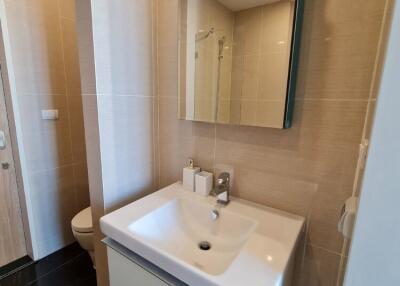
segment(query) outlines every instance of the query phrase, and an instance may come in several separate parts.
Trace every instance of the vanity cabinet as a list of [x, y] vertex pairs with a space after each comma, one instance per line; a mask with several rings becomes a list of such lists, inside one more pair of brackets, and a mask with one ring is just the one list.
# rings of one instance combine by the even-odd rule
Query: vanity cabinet
[[109, 271], [110, 277], [110, 285], [113, 286], [141, 285], [142, 286], [166, 286], [171, 285], [166, 283], [150, 272], [134, 262], [128, 259], [111, 248], [108, 248], [107, 252], [108, 252]]
[[164, 271], [153, 264], [114, 241], [110, 239], [106, 239], [102, 241], [107, 245], [108, 262], [110, 285], [113, 286], [187, 286], [187, 285]]

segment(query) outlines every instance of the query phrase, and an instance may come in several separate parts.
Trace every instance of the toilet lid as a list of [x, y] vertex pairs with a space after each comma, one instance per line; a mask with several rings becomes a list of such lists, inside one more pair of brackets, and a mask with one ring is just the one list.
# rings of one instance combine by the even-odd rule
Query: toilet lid
[[89, 207], [80, 212], [76, 215], [74, 217], [71, 222], [72, 229], [77, 232], [82, 232], [86, 233], [89, 232], [93, 232], [93, 228], [92, 217], [91, 208]]

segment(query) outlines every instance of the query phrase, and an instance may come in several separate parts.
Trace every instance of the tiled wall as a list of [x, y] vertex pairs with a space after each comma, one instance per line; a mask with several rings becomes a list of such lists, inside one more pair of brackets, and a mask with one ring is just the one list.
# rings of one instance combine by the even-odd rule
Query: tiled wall
[[188, 157], [194, 157], [198, 165], [212, 171], [216, 165], [221, 163], [233, 165], [235, 173], [233, 194], [242, 198], [302, 215], [307, 217], [307, 226], [305, 242], [305, 256], [301, 257], [296, 276], [297, 284], [306, 286], [321, 285], [326, 286], [337, 285], [343, 242], [341, 235], [337, 231], [338, 215], [345, 199], [351, 195], [360, 140], [362, 135], [385, 1], [365, 0], [306, 0], [296, 103], [292, 128], [287, 130], [276, 130], [265, 128], [242, 127], [208, 124], [177, 120], [177, 86], [173, 84], [178, 81], [177, 66], [177, 4], [178, 0], [158, 0], [157, 46], [158, 62], [158, 106], [160, 186], [165, 186], [180, 179], [182, 170]]
[[[35, 1], [16, 1], [6, 0], [5, 3], [9, 37], [16, 90], [15, 99], [19, 110], [22, 133], [22, 143], [19, 147], [25, 151], [28, 182], [24, 182], [26, 187], [29, 207], [33, 214], [31, 229], [36, 239], [36, 258], [43, 257], [73, 241], [70, 223], [73, 216], [80, 210], [89, 205], [89, 201], [82, 105], [77, 45], [75, 27], [75, 15], [74, 0]], [[45, 121], [41, 119], [41, 109], [58, 109], [60, 118], [56, 121]]]
[[[220, 101], [218, 116], [218, 120], [222, 122], [228, 122], [230, 109], [229, 104], [231, 85], [231, 76], [230, 72], [232, 64], [232, 46], [233, 36], [234, 14], [217, 1], [211, 0], [188, 0], [186, 5], [182, 10], [181, 23], [182, 33], [185, 39], [182, 39], [187, 57], [185, 69], [187, 82], [181, 84], [186, 84], [186, 92], [182, 95], [181, 99], [186, 101], [186, 118], [212, 122], [216, 120], [215, 116], [216, 106], [216, 95], [219, 91], [218, 97]], [[219, 41], [224, 37], [224, 48], [230, 47], [222, 51], [224, 57], [219, 63]], [[203, 37], [213, 28], [213, 33]], [[194, 91], [189, 87], [194, 86]], [[194, 114], [190, 114], [193, 108]], [[182, 16], [187, 14], [187, 18]]]

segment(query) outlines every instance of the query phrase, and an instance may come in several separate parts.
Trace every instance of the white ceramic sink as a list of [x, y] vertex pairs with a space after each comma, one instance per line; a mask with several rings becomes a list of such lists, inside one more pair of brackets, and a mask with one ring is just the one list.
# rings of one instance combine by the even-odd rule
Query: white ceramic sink
[[[100, 219], [103, 233], [186, 283], [193, 286], [222, 285], [261, 285], [268, 286], [289, 285], [292, 264], [297, 241], [304, 222], [302, 217], [292, 215], [234, 198], [228, 206], [218, 209], [220, 216], [214, 222], [210, 217], [212, 210], [216, 209], [216, 199], [210, 197], [206, 198], [190, 192], [183, 190], [180, 183], [176, 183], [122, 208]], [[207, 241], [211, 246], [210, 250], [200, 250], [199, 243], [203, 241]]]
[[[255, 229], [257, 222], [242, 216], [226, 211], [224, 211], [220, 218], [215, 221], [210, 220], [210, 213], [214, 209], [212, 205], [204, 204], [181, 198], [176, 198], [130, 225], [129, 230], [137, 237], [149, 244], [175, 256], [192, 265], [210, 274], [215, 275], [221, 274], [226, 270], [237, 255], [253, 230]], [[211, 246], [210, 251], [204, 251], [199, 248], [199, 243], [206, 240]]]

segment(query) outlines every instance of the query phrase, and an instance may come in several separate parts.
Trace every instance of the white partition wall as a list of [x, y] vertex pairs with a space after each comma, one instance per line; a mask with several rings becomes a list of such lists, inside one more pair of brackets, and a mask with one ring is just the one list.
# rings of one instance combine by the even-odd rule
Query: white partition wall
[[99, 285], [107, 285], [108, 281], [107, 259], [105, 248], [101, 242], [102, 234], [98, 227], [98, 221], [101, 216], [156, 189], [157, 167], [155, 163], [157, 139], [153, 129], [157, 127], [156, 104], [153, 94], [153, 11], [152, 0], [120, 0], [116, 1], [100, 0], [77, 0], [79, 44], [86, 134], [91, 203], [95, 229], [95, 245], [96, 265]]
[[345, 280], [345, 286], [400, 285], [400, 213], [399, 209], [400, 195], [400, 183], [399, 179], [400, 171], [400, 127], [399, 123], [400, 95], [399, 75], [400, 71], [400, 1], [395, 1], [394, 14], [380, 91], [372, 137], [372, 141], [363, 184], [359, 211], [349, 258], [348, 267]]

